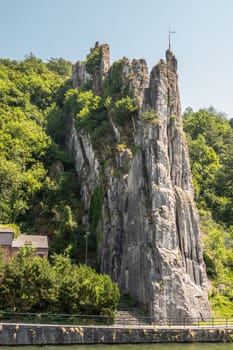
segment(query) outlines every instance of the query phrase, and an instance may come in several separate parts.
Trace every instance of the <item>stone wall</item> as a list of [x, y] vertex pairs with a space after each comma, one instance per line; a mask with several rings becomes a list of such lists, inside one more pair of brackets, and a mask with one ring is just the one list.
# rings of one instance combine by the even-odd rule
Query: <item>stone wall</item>
[[0, 327], [0, 346], [5, 345], [48, 345], [71, 344], [100, 344], [147, 343], [175, 343], [198, 342], [233, 342], [233, 328], [211, 328], [207, 329], [201, 328], [169, 329], [137, 328], [123, 328], [99, 327], [67, 326], [45, 325], [24, 325], [2, 324]]

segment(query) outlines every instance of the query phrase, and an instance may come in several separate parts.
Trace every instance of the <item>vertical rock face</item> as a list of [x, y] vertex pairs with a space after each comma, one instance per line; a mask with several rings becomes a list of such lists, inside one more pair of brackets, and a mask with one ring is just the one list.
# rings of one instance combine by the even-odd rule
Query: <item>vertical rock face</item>
[[[90, 204], [90, 198], [95, 189], [99, 183], [99, 163], [96, 157], [88, 134], [84, 132], [77, 133], [74, 124], [73, 119], [71, 116], [68, 121], [68, 132], [66, 145], [70, 153], [74, 159], [75, 169], [79, 176], [79, 181], [81, 185], [80, 196], [81, 194], [81, 199], [84, 205], [85, 209], [88, 209]], [[84, 220], [85, 223], [85, 217]]]
[[[152, 316], [158, 319], [170, 318], [197, 317], [207, 318], [211, 315], [207, 295], [207, 278], [203, 261], [198, 215], [193, 200], [193, 192], [187, 147], [182, 129], [182, 119], [177, 77], [177, 62], [171, 51], [166, 51], [166, 62], [161, 60], [152, 70], [149, 79], [145, 60], [123, 60], [121, 82], [129, 87], [138, 105], [139, 111], [137, 118], [132, 121], [134, 153], [128, 148], [116, 151], [113, 162], [103, 168], [102, 177], [90, 141], [85, 140], [83, 135], [77, 135], [76, 130], [70, 126], [69, 148], [74, 154], [78, 174], [81, 181], [85, 176], [84, 168], [91, 180], [83, 182], [82, 189], [86, 194], [83, 198], [87, 207], [94, 187], [102, 183], [104, 190], [104, 202], [101, 221], [102, 239], [98, 247], [101, 271], [109, 274], [119, 285], [121, 290], [128, 293], [145, 306]], [[118, 143], [121, 139], [121, 132], [118, 128], [115, 132]], [[91, 184], [86, 191], [87, 182]]]
[[110, 60], [109, 45], [105, 44], [100, 46], [99, 45], [97, 41], [95, 48], [95, 49], [99, 49], [100, 53], [100, 62], [99, 66], [95, 70], [93, 76], [93, 90], [96, 95], [101, 95], [103, 92], [103, 82], [106, 75], [110, 67]]
[[82, 61], [78, 61], [73, 67], [72, 75], [72, 79], [74, 87], [78, 89], [82, 87], [86, 83], [91, 80], [93, 92], [97, 95], [101, 95], [103, 92], [103, 82], [106, 75], [110, 67], [110, 60], [109, 45], [107, 44], [100, 45], [96, 41], [95, 47], [90, 50], [90, 54], [86, 57], [88, 58], [95, 50], [99, 50], [100, 59], [97, 66], [93, 67], [93, 71], [91, 75], [87, 72], [86, 63]]
[[77, 61], [77, 63], [73, 66], [72, 75], [73, 86], [78, 89], [80, 88], [90, 80], [90, 76], [86, 71], [85, 67], [85, 63], [82, 61]]

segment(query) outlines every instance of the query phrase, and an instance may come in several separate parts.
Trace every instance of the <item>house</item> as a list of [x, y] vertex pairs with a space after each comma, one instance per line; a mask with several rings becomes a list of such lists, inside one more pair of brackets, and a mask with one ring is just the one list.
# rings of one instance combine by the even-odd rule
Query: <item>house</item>
[[48, 240], [47, 236], [43, 235], [28, 235], [22, 234], [17, 238], [12, 241], [11, 250], [11, 255], [13, 255], [19, 251], [19, 249], [25, 246], [31, 246], [36, 249], [35, 250], [35, 254], [43, 258], [47, 258], [48, 256]]
[[14, 232], [13, 230], [8, 228], [4, 228], [0, 227], [0, 247], [4, 250], [6, 258], [7, 260], [11, 255], [11, 247], [14, 236]]
[[6, 259], [7, 259], [17, 253], [20, 249], [21, 248], [25, 246], [31, 246], [36, 249], [35, 250], [35, 255], [37, 255], [43, 258], [47, 258], [48, 256], [48, 237], [44, 235], [27, 235], [23, 234], [19, 236], [20, 237], [14, 239], [14, 232], [12, 229], [0, 227], [0, 246], [4, 251], [6, 255]]

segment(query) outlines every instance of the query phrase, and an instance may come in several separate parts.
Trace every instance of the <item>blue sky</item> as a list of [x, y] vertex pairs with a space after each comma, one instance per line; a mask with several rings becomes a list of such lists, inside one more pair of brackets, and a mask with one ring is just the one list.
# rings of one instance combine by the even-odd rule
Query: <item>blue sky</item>
[[233, 117], [233, 0], [0, 0], [0, 57], [22, 60], [30, 52], [44, 60], [54, 57], [62, 57], [73, 62], [84, 58], [96, 41], [110, 44], [112, 62], [124, 56], [131, 58], [145, 58], [150, 68], [165, 56], [165, 51], [168, 46], [168, 27], [177, 32], [172, 37], [172, 49], [178, 60], [179, 84], [183, 110], [189, 105], [195, 110], [212, 105], [218, 110], [227, 113], [229, 118]]

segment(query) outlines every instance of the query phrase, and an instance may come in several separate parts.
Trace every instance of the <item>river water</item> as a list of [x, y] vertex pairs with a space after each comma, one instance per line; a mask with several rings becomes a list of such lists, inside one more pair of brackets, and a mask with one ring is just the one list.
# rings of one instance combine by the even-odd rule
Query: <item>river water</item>
[[233, 350], [233, 343], [194, 343], [192, 344], [144, 344], [130, 345], [126, 344], [118, 345], [76, 345], [54, 346], [28, 346], [6, 347], [0, 347], [1, 350]]

